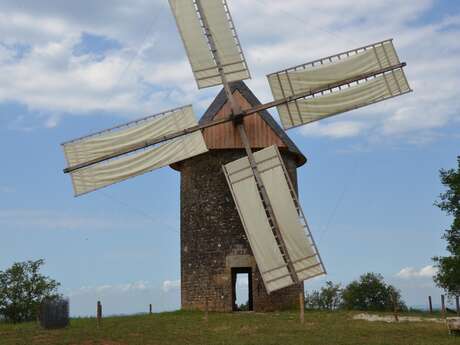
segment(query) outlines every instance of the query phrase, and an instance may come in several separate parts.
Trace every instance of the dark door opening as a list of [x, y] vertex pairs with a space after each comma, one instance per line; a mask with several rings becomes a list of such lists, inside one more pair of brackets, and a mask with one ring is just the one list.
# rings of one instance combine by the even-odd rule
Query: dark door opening
[[233, 303], [232, 310], [235, 311], [252, 311], [253, 309], [252, 279], [252, 271], [251, 267], [242, 267], [240, 268], [232, 268], [232, 299]]

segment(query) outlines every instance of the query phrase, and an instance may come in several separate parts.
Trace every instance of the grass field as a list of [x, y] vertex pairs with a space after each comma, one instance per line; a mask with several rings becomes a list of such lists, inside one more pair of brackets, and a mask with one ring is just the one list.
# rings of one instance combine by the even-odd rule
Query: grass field
[[71, 324], [67, 329], [46, 331], [41, 329], [34, 323], [16, 325], [8, 324], [0, 324], [0, 345], [55, 345], [59, 344], [106, 345], [135, 345], [139, 344], [164, 345], [174, 344], [187, 345], [215, 345], [259, 344], [286, 345], [295, 344], [324, 345], [400, 345], [460, 345], [460, 337], [449, 336], [445, 325], [431, 322], [403, 323], [388, 323], [353, 320], [354, 313], [344, 312], [306, 312], [304, 325], [300, 325], [297, 312], [265, 313], [267, 314], [251, 313], [217, 314], [210, 313], [208, 322], [203, 321], [203, 314], [199, 312], [179, 312], [134, 316], [105, 318], [101, 328], [97, 329], [95, 319], [88, 318], [72, 319]]

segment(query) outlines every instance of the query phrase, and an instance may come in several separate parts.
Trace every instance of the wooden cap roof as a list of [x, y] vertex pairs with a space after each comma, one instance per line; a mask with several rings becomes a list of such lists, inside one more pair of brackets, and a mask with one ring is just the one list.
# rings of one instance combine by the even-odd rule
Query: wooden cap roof
[[[307, 159], [266, 109], [258, 113], [250, 115], [244, 118], [243, 122], [252, 148], [256, 149], [263, 148], [273, 145], [277, 145], [281, 151], [288, 151], [295, 155], [297, 166], [301, 166], [306, 163]], [[210, 150], [217, 149], [227, 149], [244, 148], [239, 136], [238, 132], [233, 123], [230, 122], [204, 129], [203, 134], [207, 146]], [[230, 106], [224, 89], [223, 88], [198, 122], [202, 124], [221, 117], [228, 116], [231, 112]], [[230, 88], [236, 100], [241, 106], [243, 110], [251, 108], [261, 104], [261, 103], [243, 81], [231, 83]]]

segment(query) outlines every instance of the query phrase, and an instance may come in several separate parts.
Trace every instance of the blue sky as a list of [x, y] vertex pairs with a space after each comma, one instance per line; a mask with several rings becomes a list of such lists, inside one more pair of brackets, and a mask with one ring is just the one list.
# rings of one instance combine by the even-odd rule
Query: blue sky
[[[60, 146], [61, 142], [133, 119], [192, 102], [197, 114], [202, 114], [220, 89], [197, 90], [166, 0], [156, 1], [112, 1], [110, 5], [98, 0], [68, 3], [60, 1], [5, 0], [0, 3], [0, 143], [2, 158], [0, 177], [0, 271], [16, 261], [45, 258], [44, 272], [62, 283], [61, 291], [70, 297], [72, 315], [93, 314], [96, 299], [102, 299], [106, 313], [114, 314], [146, 311], [150, 302], [156, 310], [171, 310], [179, 307], [179, 174], [168, 167], [77, 199], [73, 198], [70, 179], [61, 172], [65, 163]], [[355, 47], [392, 37], [402, 60], [408, 61], [407, 74], [415, 93], [288, 132], [310, 161], [299, 170], [300, 198], [329, 273], [328, 277], [307, 283], [307, 289], [317, 288], [327, 279], [345, 283], [368, 271], [381, 272], [386, 279], [400, 288], [409, 304], [424, 305], [428, 294], [440, 296], [431, 279], [433, 272], [431, 257], [443, 254], [445, 245], [440, 236], [451, 220], [432, 205], [441, 189], [437, 170], [454, 166], [460, 145], [460, 101], [458, 87], [460, 80], [460, 4], [456, 1], [350, 1], [260, 0], [253, 1], [229, 0], [230, 6], [253, 76], [248, 85], [262, 101], [270, 101], [270, 94], [265, 75], [276, 70]]]

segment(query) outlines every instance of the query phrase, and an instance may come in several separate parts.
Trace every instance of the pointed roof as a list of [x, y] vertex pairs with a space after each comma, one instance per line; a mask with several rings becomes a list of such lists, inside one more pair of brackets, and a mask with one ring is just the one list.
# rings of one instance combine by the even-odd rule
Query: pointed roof
[[[259, 116], [267, 126], [266, 126], [278, 139], [278, 146], [282, 149], [286, 149], [296, 156], [297, 165], [300, 166], [306, 163], [307, 159], [306, 158], [278, 123], [274, 119], [266, 109], [253, 115], [249, 115], [245, 120], [252, 116]], [[199, 122], [201, 124], [211, 121], [215, 118], [220, 116], [219, 113], [226, 104], [227, 102], [227, 97], [224, 89], [222, 89], [202, 117]], [[251, 108], [262, 104], [258, 99], [242, 80], [230, 84], [232, 94], [241, 95], [244, 100], [239, 100], [240, 103], [245, 100]], [[248, 131], [248, 136], [251, 137], [250, 131]], [[205, 129], [205, 131], [205, 141], [207, 138]], [[213, 128], [217, 127], [225, 125], [219, 125]], [[208, 145], [212, 149], [212, 145]], [[270, 144], [276, 144], [275, 142]]]

